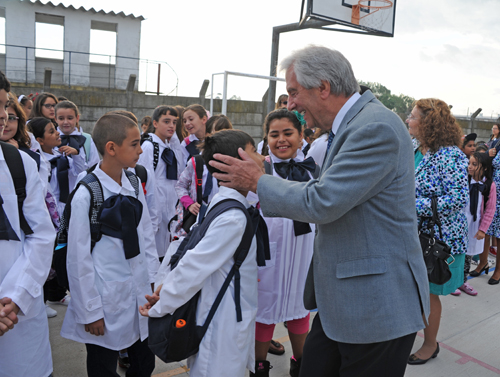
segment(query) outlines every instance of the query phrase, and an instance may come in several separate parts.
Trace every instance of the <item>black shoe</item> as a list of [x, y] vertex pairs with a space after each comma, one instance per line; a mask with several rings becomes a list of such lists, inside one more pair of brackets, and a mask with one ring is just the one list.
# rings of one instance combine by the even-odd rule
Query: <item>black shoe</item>
[[283, 355], [285, 352], [285, 348], [284, 348], [283, 344], [280, 343], [274, 340], [271, 340], [271, 341], [268, 352], [269, 353], [276, 355]]
[[119, 367], [120, 367], [124, 369], [128, 369], [130, 366], [130, 362], [128, 356], [124, 357], [120, 357], [119, 355], [118, 360]]
[[491, 277], [488, 281], [488, 284], [491, 285], [496, 285], [500, 283], [500, 279], [496, 280], [492, 278]]
[[301, 364], [301, 358], [297, 359], [296, 360], [293, 356], [290, 360], [290, 376], [293, 377], [299, 377], [300, 370]]
[[487, 262], [485, 266], [484, 265], [478, 273], [476, 270], [470, 271], [469, 275], [473, 277], [477, 277], [478, 276], [484, 271], [487, 276], [489, 272], [489, 262]]
[[256, 361], [255, 364], [255, 373], [250, 372], [250, 377], [269, 377], [269, 370], [273, 368], [270, 364], [270, 362], [266, 360], [262, 360], [260, 361]]
[[409, 365], [420, 365], [424, 364], [431, 359], [436, 358], [440, 350], [439, 345], [439, 343], [437, 343], [437, 347], [435, 351], [430, 358], [423, 360], [425, 359], [420, 359], [414, 354], [410, 355], [408, 362]]

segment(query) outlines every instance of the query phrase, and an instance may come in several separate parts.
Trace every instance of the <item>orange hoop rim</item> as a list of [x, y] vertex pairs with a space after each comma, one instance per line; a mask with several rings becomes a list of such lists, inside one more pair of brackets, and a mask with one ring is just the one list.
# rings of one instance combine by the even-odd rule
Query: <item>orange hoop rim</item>
[[368, 3], [374, 0], [359, 0], [358, 2], [358, 6], [359, 6], [362, 8], [374, 9], [379, 10], [391, 8], [393, 6], [393, 2], [389, 0], [377, 0], [375, 1], [381, 2], [387, 4], [385, 5], [376, 6], [372, 5], [367, 5], [363, 3]]

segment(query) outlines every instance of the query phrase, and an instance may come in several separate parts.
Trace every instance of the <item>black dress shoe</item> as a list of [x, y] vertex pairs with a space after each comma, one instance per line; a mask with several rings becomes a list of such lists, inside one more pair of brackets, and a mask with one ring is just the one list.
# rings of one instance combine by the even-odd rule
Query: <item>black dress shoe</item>
[[488, 284], [491, 285], [496, 285], [500, 283], [500, 279], [496, 280], [492, 278], [491, 277], [488, 281]]
[[420, 365], [424, 364], [428, 361], [433, 358], [436, 358], [440, 350], [439, 345], [439, 343], [437, 343], [437, 347], [435, 351], [430, 358], [426, 359], [422, 359], [418, 358], [415, 354], [410, 355], [408, 362], [409, 365]]
[[484, 271], [486, 275], [489, 273], [489, 262], [487, 262], [486, 265], [482, 267], [478, 273], [476, 270], [474, 270], [469, 272], [469, 275], [473, 277], [476, 277], [480, 275]]

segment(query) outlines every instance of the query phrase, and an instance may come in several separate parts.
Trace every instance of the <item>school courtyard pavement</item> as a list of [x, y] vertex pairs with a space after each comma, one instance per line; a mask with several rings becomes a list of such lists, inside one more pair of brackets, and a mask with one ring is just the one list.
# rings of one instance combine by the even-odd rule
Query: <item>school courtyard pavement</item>
[[[405, 377], [491, 377], [500, 376], [500, 285], [487, 285], [488, 277], [484, 275], [469, 280], [470, 284], [479, 292], [474, 298], [463, 293], [457, 297], [450, 295], [442, 298], [442, 318], [438, 338], [441, 350], [437, 358], [430, 360], [427, 364], [407, 367]], [[64, 339], [59, 334], [66, 308], [60, 305], [51, 306], [58, 312], [57, 316], [49, 319], [50, 335], [54, 365], [54, 377], [86, 377], [85, 363], [86, 353], [84, 345]], [[289, 377], [289, 360], [292, 355], [291, 348], [286, 329], [282, 323], [276, 326], [274, 338], [285, 344], [286, 352], [283, 356], [268, 355], [268, 359], [273, 366], [269, 376], [276, 377]], [[188, 377], [189, 373], [185, 361], [176, 363], [166, 364], [157, 358], [156, 367], [153, 377]], [[413, 350], [417, 350], [423, 341], [423, 332], [419, 331]], [[118, 368], [118, 373], [125, 377], [125, 370]], [[383, 287], [372, 287], [372, 289], [383, 289]], [[492, 275], [492, 269], [488, 276]]]

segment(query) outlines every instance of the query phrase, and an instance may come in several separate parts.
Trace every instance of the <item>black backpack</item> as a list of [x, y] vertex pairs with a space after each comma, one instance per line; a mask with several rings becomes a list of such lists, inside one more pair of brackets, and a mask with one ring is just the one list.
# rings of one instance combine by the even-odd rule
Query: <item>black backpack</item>
[[197, 326], [196, 321], [196, 314], [198, 301], [201, 291], [197, 292], [190, 300], [173, 313], [160, 318], [149, 318], [149, 335], [148, 344], [153, 353], [166, 363], [182, 360], [197, 353], [201, 342], [231, 281], [235, 276], [235, 301], [237, 321], [241, 322], [242, 318], [240, 302], [240, 280], [239, 269], [249, 252], [254, 234], [257, 230], [259, 217], [252, 219], [244, 205], [233, 199], [226, 199], [217, 203], [207, 212], [205, 217], [191, 231], [182, 242], [177, 251], [170, 259], [171, 271], [175, 268], [186, 253], [197, 245], [204, 236], [212, 221], [222, 213], [233, 208], [238, 208], [246, 215], [247, 222], [244, 234], [240, 243], [234, 254], [234, 264], [224, 282], [211, 308], [203, 326]]
[[15, 191], [17, 196], [20, 227], [26, 236], [27, 235], [33, 234], [33, 231], [27, 222], [23, 212], [23, 206], [26, 195], [26, 184], [27, 180], [23, 162], [19, 151], [13, 146], [0, 140], [0, 145], [14, 184]]
[[[100, 182], [93, 172], [95, 165], [87, 170], [87, 175], [79, 181], [77, 185], [69, 196], [63, 213], [60, 219], [60, 225], [57, 237], [57, 245], [54, 252], [53, 263], [53, 267], [56, 272], [59, 285], [69, 290], [69, 284], [66, 265], [67, 255], [67, 249], [69, 222], [71, 215], [71, 203], [74, 196], [79, 187], [83, 186], [89, 191], [91, 198], [90, 202], [89, 215], [91, 238], [91, 248], [90, 252], [92, 252], [95, 245], [101, 238], [100, 225], [98, 221], [98, 213], [101, 206], [104, 201], [103, 190]], [[134, 173], [125, 170], [126, 175], [134, 189], [137, 198], [139, 194], [139, 181]]]

